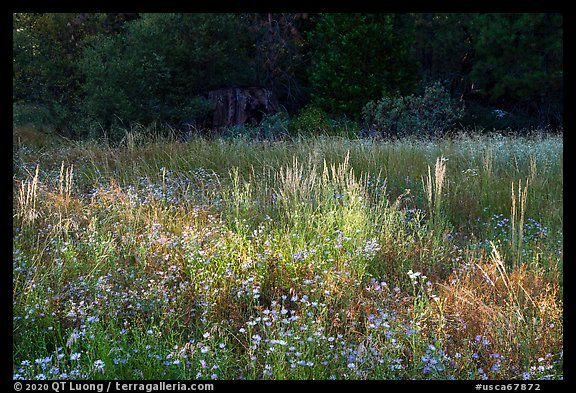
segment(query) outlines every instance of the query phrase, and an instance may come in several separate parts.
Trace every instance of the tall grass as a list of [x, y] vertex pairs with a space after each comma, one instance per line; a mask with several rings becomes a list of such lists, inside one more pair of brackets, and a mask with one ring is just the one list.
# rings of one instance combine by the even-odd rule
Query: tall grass
[[13, 372], [15, 378], [198, 379], [520, 379], [561, 378], [563, 353], [562, 329], [562, 139], [553, 138], [462, 137], [434, 142], [409, 140], [390, 142], [323, 137], [275, 142], [194, 138], [185, 143], [156, 138], [147, 142], [129, 133], [123, 146], [113, 147], [92, 142], [43, 144], [41, 148], [22, 142], [14, 149]]
[[428, 166], [428, 176], [426, 180], [422, 180], [425, 193], [428, 204], [428, 208], [432, 220], [438, 221], [442, 212], [440, 212], [442, 201], [442, 194], [444, 182], [446, 174], [446, 165], [444, 157], [438, 157], [436, 161], [434, 175], [434, 179], [432, 178], [430, 166]]
[[24, 224], [32, 224], [38, 215], [36, 208], [38, 183], [38, 174], [39, 168], [37, 165], [35, 172], [31, 179], [21, 182], [19, 187], [16, 201], [17, 203], [17, 216], [21, 219]]
[[525, 215], [528, 184], [528, 178], [523, 189], [520, 181], [518, 184], [517, 192], [515, 192], [514, 181], [512, 181], [511, 187], [512, 191], [511, 193], [512, 197], [511, 218], [511, 247], [515, 255], [514, 262], [518, 266], [520, 262], [523, 237]]

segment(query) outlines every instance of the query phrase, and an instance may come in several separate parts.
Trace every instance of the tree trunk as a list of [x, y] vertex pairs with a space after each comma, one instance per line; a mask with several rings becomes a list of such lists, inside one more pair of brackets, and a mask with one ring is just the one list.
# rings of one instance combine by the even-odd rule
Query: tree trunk
[[210, 91], [208, 94], [208, 100], [212, 105], [214, 109], [212, 120], [212, 129], [217, 130], [228, 126], [250, 124], [255, 125], [259, 124], [264, 115], [278, 112], [278, 103], [276, 98], [269, 89], [258, 87], [248, 87], [246, 88], [226, 88]]

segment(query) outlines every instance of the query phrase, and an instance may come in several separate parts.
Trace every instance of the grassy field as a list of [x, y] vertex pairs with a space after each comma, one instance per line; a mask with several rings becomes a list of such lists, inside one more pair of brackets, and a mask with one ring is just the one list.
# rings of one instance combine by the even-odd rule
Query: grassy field
[[561, 136], [536, 137], [462, 136], [440, 141], [375, 141], [322, 137], [276, 142], [195, 138], [185, 143], [168, 140], [144, 140], [128, 133], [123, 145], [114, 148], [103, 143], [56, 141], [25, 127], [13, 130], [13, 375], [17, 379], [563, 379], [563, 209], [563, 144]]

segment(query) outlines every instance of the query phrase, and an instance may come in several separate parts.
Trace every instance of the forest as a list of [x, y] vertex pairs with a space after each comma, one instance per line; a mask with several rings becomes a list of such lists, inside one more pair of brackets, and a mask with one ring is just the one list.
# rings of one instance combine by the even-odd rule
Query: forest
[[278, 110], [264, 114], [269, 126], [266, 137], [313, 132], [307, 124], [330, 125], [335, 133], [369, 131], [369, 135], [393, 136], [446, 133], [450, 128], [525, 131], [531, 129], [559, 130], [563, 123], [563, 14], [527, 13], [474, 14], [462, 13], [345, 14], [267, 13], [207, 14], [140, 14], [136, 13], [50, 14], [14, 13], [13, 18], [13, 110], [15, 124], [39, 124], [69, 138], [103, 137], [122, 138], [123, 131], [136, 125], [180, 131], [188, 125], [203, 134], [211, 125], [207, 120], [215, 106], [206, 99], [207, 93], [216, 89], [235, 87], [260, 87], [271, 91], [278, 103]]

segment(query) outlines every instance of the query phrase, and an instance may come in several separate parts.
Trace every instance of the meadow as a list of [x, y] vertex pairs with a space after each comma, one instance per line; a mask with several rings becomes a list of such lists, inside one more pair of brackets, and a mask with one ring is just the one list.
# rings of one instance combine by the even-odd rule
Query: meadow
[[185, 142], [164, 138], [144, 138], [129, 132], [118, 147], [103, 142], [54, 140], [30, 128], [13, 129], [13, 379], [392, 379], [563, 379], [563, 136], [460, 135], [435, 141], [410, 139], [392, 141], [319, 136], [271, 142], [238, 138], [222, 139], [193, 138]]

